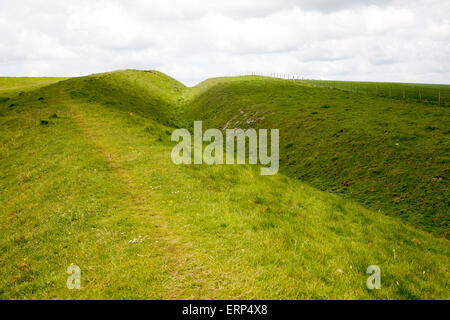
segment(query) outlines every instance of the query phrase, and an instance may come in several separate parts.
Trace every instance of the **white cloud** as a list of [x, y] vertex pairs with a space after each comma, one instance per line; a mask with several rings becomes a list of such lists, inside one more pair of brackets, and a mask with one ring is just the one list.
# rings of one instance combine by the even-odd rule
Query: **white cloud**
[[228, 0], [127, 1], [49, 0], [43, 1], [17, 0], [0, 3], [0, 75], [60, 75], [73, 76], [126, 68], [158, 69], [188, 84], [193, 84], [211, 76], [241, 74], [247, 72], [272, 72], [298, 74], [308, 78], [450, 83], [450, 44], [449, 2], [437, 0], [407, 1], [403, 0], [299, 0]]

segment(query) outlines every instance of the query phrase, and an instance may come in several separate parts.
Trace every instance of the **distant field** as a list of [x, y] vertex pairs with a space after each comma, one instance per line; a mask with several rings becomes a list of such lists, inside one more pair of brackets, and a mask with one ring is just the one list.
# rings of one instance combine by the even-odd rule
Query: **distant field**
[[334, 88], [349, 91], [364, 93], [376, 96], [385, 97], [390, 97], [396, 99], [411, 99], [421, 101], [435, 102], [438, 103], [439, 92], [440, 92], [442, 105], [450, 106], [450, 85], [440, 84], [426, 84], [404, 83], [372, 82], [344, 81], [314, 80], [294, 80], [309, 84]]
[[21, 93], [22, 93], [57, 82], [68, 78], [46, 77], [0, 77], [0, 101]]

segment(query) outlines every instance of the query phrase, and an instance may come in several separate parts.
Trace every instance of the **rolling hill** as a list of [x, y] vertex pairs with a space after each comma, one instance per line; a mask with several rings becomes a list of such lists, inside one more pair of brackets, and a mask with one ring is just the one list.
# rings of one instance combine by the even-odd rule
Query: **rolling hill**
[[[450, 252], [448, 242], [448, 170], [448, 109], [423, 104], [419, 106], [374, 97], [356, 98], [350, 93], [310, 87], [275, 79], [247, 77], [211, 79], [190, 89], [160, 72], [127, 70], [70, 79], [31, 89], [18, 96], [14, 90], [0, 105], [0, 226], [1, 230], [0, 297], [4, 299], [44, 298], [57, 299], [115, 298], [162, 299], [175, 298], [288, 299], [448, 299], [448, 269]], [[169, 157], [174, 143], [169, 138], [174, 128], [191, 126], [193, 119], [203, 120], [206, 126], [272, 127], [280, 128], [282, 173], [274, 176], [260, 176], [256, 166], [173, 165]], [[368, 265], [379, 265], [382, 273], [382, 289], [370, 291], [366, 287]], [[73, 263], [81, 268], [82, 290], [66, 289], [67, 267]]]
[[409, 101], [402, 101], [318, 87], [312, 87], [284, 80], [260, 77], [210, 79], [193, 90], [202, 93], [194, 98], [187, 118], [204, 120], [204, 128], [211, 127], [223, 128], [227, 123], [229, 128], [280, 128], [280, 165], [283, 173], [309, 183], [317, 188], [352, 198], [372, 209], [403, 218], [407, 222], [423, 229], [448, 238], [449, 222], [449, 196], [450, 115], [448, 107]]

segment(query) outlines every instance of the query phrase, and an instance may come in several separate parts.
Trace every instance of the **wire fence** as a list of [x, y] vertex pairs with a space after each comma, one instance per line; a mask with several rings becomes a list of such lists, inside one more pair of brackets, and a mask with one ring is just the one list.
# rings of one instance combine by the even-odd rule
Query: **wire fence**
[[267, 73], [257, 73], [253, 72], [245, 75], [268, 77], [282, 79], [294, 82], [299, 82], [308, 85], [318, 87], [323, 87], [345, 91], [395, 99], [402, 100], [413, 99], [419, 101], [429, 102], [445, 106], [450, 106], [450, 85], [438, 84], [425, 84], [403, 83], [372, 82], [325, 80], [305, 79], [299, 75], [293, 74]]

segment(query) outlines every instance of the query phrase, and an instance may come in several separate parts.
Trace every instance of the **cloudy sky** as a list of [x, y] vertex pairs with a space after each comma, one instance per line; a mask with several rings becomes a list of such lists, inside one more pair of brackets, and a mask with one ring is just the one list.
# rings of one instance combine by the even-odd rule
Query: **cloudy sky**
[[325, 79], [450, 83], [450, 0], [444, 0], [235, 0], [168, 0], [162, 1], [144, 0], [110, 1], [84, 0], [0, 0], [0, 76], [75, 76], [127, 68], [161, 70], [190, 86], [209, 77], [223, 75], [236, 75], [253, 72], [266, 73], [274, 72], [295, 74], [306, 78]]

